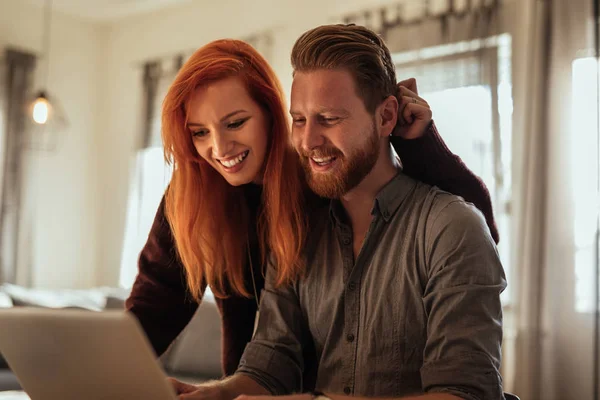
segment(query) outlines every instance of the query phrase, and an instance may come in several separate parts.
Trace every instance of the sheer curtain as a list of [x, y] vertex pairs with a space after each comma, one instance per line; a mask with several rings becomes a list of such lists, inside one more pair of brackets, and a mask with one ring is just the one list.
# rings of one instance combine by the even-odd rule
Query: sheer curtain
[[548, 3], [539, 1], [526, 1], [519, 3], [517, 11], [523, 18], [516, 33], [520, 40], [520, 46], [517, 50], [520, 62], [515, 65], [515, 110], [514, 125], [515, 133], [513, 147], [514, 154], [513, 171], [514, 183], [519, 189], [513, 200], [515, 227], [513, 262], [518, 265], [512, 282], [515, 295], [515, 307], [509, 319], [513, 340], [507, 354], [505, 377], [506, 384], [524, 399], [546, 398], [540, 394], [543, 370], [541, 359], [543, 333], [541, 323], [543, 309], [542, 294], [544, 290], [544, 275], [547, 267], [544, 260], [545, 236], [544, 218], [547, 214], [548, 198], [545, 191], [548, 175], [547, 164], [549, 157], [546, 146], [548, 141], [546, 100], [548, 92], [547, 70], [548, 20]]
[[[595, 399], [594, 386], [599, 383], [593, 367], [599, 355], [594, 347], [594, 291], [597, 283], [594, 268], [597, 258], [595, 251], [598, 209], [598, 142], [597, 61], [589, 56], [593, 54], [593, 31], [592, 2], [588, 0], [574, 0], [566, 2], [556, 0], [549, 2], [529, 2], [529, 21], [536, 21], [537, 29], [530, 24], [532, 47], [538, 50], [528, 52], [536, 62], [529, 72], [531, 84], [523, 95], [531, 98], [529, 110], [523, 110], [524, 120], [530, 121], [532, 132], [537, 127], [544, 137], [544, 148], [523, 147], [523, 151], [536, 161], [541, 150], [545, 151], [546, 161], [539, 167], [547, 170], [547, 178], [542, 187], [546, 198], [546, 210], [539, 224], [544, 228], [542, 262], [545, 268], [540, 276], [524, 276], [524, 283], [529, 279], [541, 279], [544, 284], [540, 296], [544, 311], [541, 317], [541, 353], [539, 362], [541, 375], [536, 387], [530, 388], [531, 384], [524, 379], [516, 381], [540, 399]], [[520, 291], [526, 300], [533, 298], [524, 284]], [[528, 351], [529, 343], [539, 339], [531, 338], [524, 341], [520, 350]], [[527, 326], [531, 319], [524, 315], [520, 326]], [[547, 21], [548, 29], [539, 29], [543, 19]], [[544, 69], [546, 73], [535, 79]], [[546, 91], [539, 90], [538, 86], [545, 87]], [[531, 209], [538, 206], [530, 203]], [[530, 372], [523, 369], [520, 373]]]
[[11, 49], [6, 49], [0, 64], [0, 111], [0, 161], [0, 183], [0, 282], [27, 284], [29, 275], [27, 255], [21, 250], [27, 250], [22, 245], [22, 206], [23, 202], [22, 193], [24, 158], [24, 149], [26, 129], [26, 103], [31, 90], [36, 59], [34, 55]]

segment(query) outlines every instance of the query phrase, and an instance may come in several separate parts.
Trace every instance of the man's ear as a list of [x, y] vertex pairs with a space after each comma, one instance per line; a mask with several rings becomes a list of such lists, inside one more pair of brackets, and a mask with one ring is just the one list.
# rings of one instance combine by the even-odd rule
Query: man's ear
[[378, 116], [377, 120], [379, 125], [380, 133], [380, 137], [385, 137], [390, 136], [396, 126], [398, 118], [398, 110], [399, 104], [397, 98], [394, 96], [388, 96], [377, 108], [376, 112]]

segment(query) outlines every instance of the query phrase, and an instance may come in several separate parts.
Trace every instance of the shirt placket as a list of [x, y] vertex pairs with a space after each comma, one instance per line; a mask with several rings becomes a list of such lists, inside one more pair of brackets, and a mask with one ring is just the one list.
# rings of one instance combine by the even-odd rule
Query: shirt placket
[[362, 249], [355, 263], [353, 249], [352, 231], [348, 226], [342, 226], [339, 230], [339, 236], [342, 253], [344, 268], [344, 283], [345, 287], [344, 294], [345, 299], [344, 304], [344, 334], [345, 346], [348, 350], [344, 352], [344, 372], [345, 382], [343, 392], [347, 395], [353, 395], [355, 387], [355, 376], [358, 346], [358, 338], [360, 314], [360, 301], [361, 279], [364, 266], [370, 252], [370, 240], [377, 226], [377, 217], [374, 217], [368, 232], [364, 240]]

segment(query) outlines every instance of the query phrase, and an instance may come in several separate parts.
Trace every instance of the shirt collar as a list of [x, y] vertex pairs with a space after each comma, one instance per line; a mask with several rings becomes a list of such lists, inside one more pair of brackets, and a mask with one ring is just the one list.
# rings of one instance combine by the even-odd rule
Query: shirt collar
[[[409, 193], [413, 191], [418, 182], [399, 171], [379, 192], [375, 199], [371, 214], [374, 215], [378, 212], [386, 222], [389, 222]], [[339, 199], [331, 199], [329, 211], [331, 218], [338, 224], [343, 224], [346, 219], [344, 207]]]
[[376, 197], [374, 207], [375, 210], [376, 208], [387, 223], [397, 211], [400, 206], [409, 194], [413, 191], [418, 182], [399, 171], [398, 174], [382, 188]]

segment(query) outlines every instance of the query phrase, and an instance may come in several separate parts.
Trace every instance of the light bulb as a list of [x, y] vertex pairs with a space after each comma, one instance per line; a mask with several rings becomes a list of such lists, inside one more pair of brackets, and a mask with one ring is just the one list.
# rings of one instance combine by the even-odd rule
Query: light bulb
[[48, 120], [50, 109], [50, 105], [48, 101], [45, 96], [40, 96], [34, 101], [33, 108], [33, 120], [40, 125], [45, 124]]

